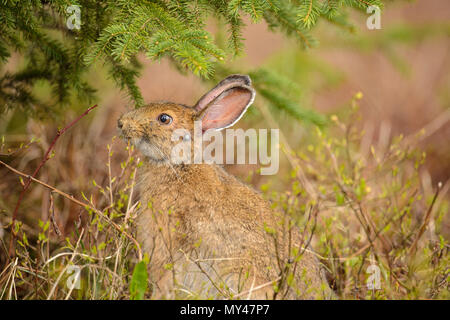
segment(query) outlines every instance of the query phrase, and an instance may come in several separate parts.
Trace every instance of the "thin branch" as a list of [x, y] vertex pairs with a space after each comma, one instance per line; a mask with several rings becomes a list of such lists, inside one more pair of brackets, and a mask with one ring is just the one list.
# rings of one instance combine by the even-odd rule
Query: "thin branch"
[[74, 120], [61, 130], [58, 130], [55, 137], [46, 152], [43, 159], [33, 173], [28, 179], [23, 187], [23, 189], [21, 192], [12, 216], [11, 227], [11, 231], [12, 237], [10, 238], [9, 251], [9, 257], [13, 257], [15, 253], [13, 251], [13, 243], [15, 239], [16, 235], [14, 229], [14, 227], [20, 205], [27, 190], [28, 189], [32, 179], [30, 178], [35, 178], [40, 170], [50, 158], [50, 154], [60, 136], [62, 135], [97, 106], [98, 105], [94, 105], [86, 110], [86, 111]]
[[411, 247], [410, 252], [411, 257], [415, 254], [417, 247], [418, 242], [425, 231], [426, 228], [429, 223], [431, 216], [432, 211], [437, 198], [442, 188], [442, 183], [439, 183], [438, 186], [431, 203], [428, 209], [422, 225], [420, 228], [418, 233]]
[[142, 260], [142, 252], [139, 244], [136, 239], [135, 239], [118, 225], [100, 211], [90, 204], [83, 202], [64, 192], [52, 186], [47, 184], [44, 182], [22, 172], [12, 167], [0, 160], [0, 164], [4, 166], [17, 174], [30, 179], [35, 182], [36, 182], [58, 194], [73, 202], [78, 205], [82, 206], [82, 207], [90, 209], [99, 215], [103, 218], [109, 223], [120, 233], [124, 235], [132, 241], [137, 247], [139, 260]]

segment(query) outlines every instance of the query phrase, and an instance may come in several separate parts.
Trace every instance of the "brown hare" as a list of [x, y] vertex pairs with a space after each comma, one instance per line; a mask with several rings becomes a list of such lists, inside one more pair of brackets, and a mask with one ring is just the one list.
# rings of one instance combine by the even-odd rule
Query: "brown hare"
[[175, 163], [171, 159], [172, 148], [181, 141], [172, 137], [175, 129], [185, 129], [187, 133], [182, 139], [191, 144], [190, 138], [194, 133], [194, 121], [201, 120], [202, 131], [212, 129], [219, 130], [233, 125], [243, 114], [253, 101], [255, 95], [249, 76], [233, 75], [226, 78], [200, 99], [194, 107], [167, 102], [153, 103], [125, 114], [117, 122], [124, 138], [131, 141], [146, 157], [138, 175], [138, 188], [142, 205], [136, 220], [138, 239], [150, 259], [149, 273], [153, 286], [153, 296], [157, 298], [175, 298], [179, 297], [202, 298], [299, 299], [332, 298], [332, 292], [327, 283], [320, 265], [311, 251], [300, 247], [298, 233], [289, 241], [281, 229], [276, 213], [271, 210], [270, 205], [259, 193], [230, 175], [220, 165]]

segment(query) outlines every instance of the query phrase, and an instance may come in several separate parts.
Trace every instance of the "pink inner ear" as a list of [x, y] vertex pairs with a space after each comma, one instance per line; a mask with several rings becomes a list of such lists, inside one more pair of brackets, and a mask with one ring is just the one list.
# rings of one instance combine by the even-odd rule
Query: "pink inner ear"
[[251, 81], [248, 76], [240, 75], [231, 75], [221, 81], [218, 85], [201, 97], [194, 107], [194, 108], [198, 113], [202, 110], [207, 106], [222, 93], [231, 88], [238, 86], [244, 86], [251, 87]]
[[242, 116], [246, 109], [252, 101], [253, 93], [251, 90], [244, 87], [236, 87], [227, 90], [218, 96], [207, 108], [202, 119], [202, 127], [203, 131], [210, 129], [220, 129], [228, 127], [234, 124]]

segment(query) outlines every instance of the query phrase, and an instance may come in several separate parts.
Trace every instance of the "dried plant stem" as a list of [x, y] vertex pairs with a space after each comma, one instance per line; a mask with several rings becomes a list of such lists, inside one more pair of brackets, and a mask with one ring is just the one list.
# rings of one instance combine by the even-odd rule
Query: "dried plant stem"
[[73, 261], [76, 255], [75, 254], [76, 250], [78, 247], [81, 241], [82, 237], [84, 233], [84, 229], [82, 229], [82, 230], [76, 244], [75, 249], [69, 261], [62, 271], [58, 276], [47, 297], [47, 300], [50, 300], [54, 293], [57, 287], [59, 282], [64, 274], [66, 273], [69, 266]]
[[86, 111], [71, 122], [65, 127], [61, 130], [58, 130], [52, 142], [46, 152], [42, 160], [31, 176], [27, 179], [19, 196], [16, 206], [12, 215], [11, 227], [11, 231], [12, 237], [10, 238], [9, 249], [9, 257], [14, 257], [13, 245], [16, 235], [14, 229], [14, 227], [20, 205], [27, 190], [31, 182], [31, 177], [35, 178], [40, 170], [50, 158], [51, 151], [52, 151], [57, 141], [63, 134], [91, 111], [98, 106], [94, 105], [86, 110]]
[[273, 280], [257, 286], [245, 291], [241, 292], [240, 293], [233, 296], [233, 298], [237, 298], [248, 294], [250, 291], [253, 292], [264, 288], [272, 285], [276, 282], [280, 280], [281, 278], [282, 277], [278, 277]]
[[[137, 166], [134, 170], [133, 175], [131, 187], [126, 211], [124, 220], [125, 226], [128, 221], [131, 212], [135, 209], [136, 203], [132, 206], [131, 204], [132, 202], [136, 176], [137, 170]], [[112, 278], [112, 282], [110, 294], [110, 299], [113, 299], [113, 295], [115, 288], [116, 277]], [[111, 175], [110, 154], [112, 153], [109, 153], [109, 159], [108, 163], [109, 171], [110, 191], [111, 189], [112, 191], [112, 182]], [[114, 273], [117, 273], [117, 270], [120, 258], [120, 254], [117, 254], [116, 256], [114, 268]], [[122, 236], [119, 240], [119, 243], [117, 251], [119, 253], [121, 252], [124, 244], [124, 242]], [[111, 190], [111, 205], [114, 203], [112, 194]], [[138, 161], [139, 163], [139, 158]]]
[[[410, 135], [405, 138], [404, 141], [409, 142], [414, 139], [418, 136], [420, 136], [420, 141], [422, 141], [428, 138], [434, 134], [444, 126], [450, 121], [450, 111], [446, 110], [441, 114], [422, 128], [413, 134]], [[423, 132], [423, 135], [421, 135], [421, 132]]]
[[132, 241], [137, 247], [139, 260], [142, 260], [142, 252], [139, 244], [136, 239], [135, 239], [118, 225], [100, 211], [90, 204], [83, 202], [64, 192], [44, 182], [22, 172], [12, 167], [0, 160], [0, 164], [17, 174], [30, 179], [30, 180], [40, 184], [45, 187], [73, 202], [85, 208], [88, 208], [98, 214], [107, 221], [120, 233], [124, 235]]
[[438, 198], [440, 191], [442, 188], [442, 183], [439, 183], [438, 186], [431, 203], [426, 213], [423, 223], [420, 228], [418, 233], [410, 249], [410, 255], [413, 257], [415, 255], [417, 248], [418, 241], [419, 241], [425, 231], [426, 228], [429, 223], [431, 216], [432, 211], [437, 198]]

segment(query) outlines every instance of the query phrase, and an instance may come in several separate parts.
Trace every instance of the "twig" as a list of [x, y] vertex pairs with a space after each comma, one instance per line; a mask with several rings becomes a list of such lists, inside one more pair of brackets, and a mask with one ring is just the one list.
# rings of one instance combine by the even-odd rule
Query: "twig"
[[63, 270], [58, 276], [50, 292], [47, 297], [47, 300], [51, 300], [50, 299], [53, 295], [57, 287], [59, 282], [64, 274], [66, 273], [69, 266], [73, 261], [76, 255], [75, 253], [80, 243], [83, 236], [84, 230], [83, 228], [76, 244], [74, 252], [73, 251], [72, 256], [66, 265]]
[[53, 228], [55, 232], [58, 236], [61, 236], [61, 232], [56, 222], [55, 218], [55, 214], [54, 201], [52, 193], [50, 193], [50, 209], [49, 207], [50, 220], [52, 224]]
[[[137, 166], [134, 171], [133, 176], [127, 207], [124, 220], [125, 225], [126, 225], [130, 215], [130, 212], [136, 208], [137, 202], [132, 207], [131, 205], [135, 183], [136, 174], [137, 170]], [[111, 152], [112, 151], [108, 150], [109, 154], [108, 159], [109, 179], [110, 191], [110, 196], [111, 206], [113, 206], [114, 202], [112, 191], [111, 165]], [[112, 278], [112, 282], [110, 295], [110, 299], [113, 299], [113, 292], [115, 288], [115, 282], [116, 278]], [[116, 256], [114, 268], [114, 273], [118, 272], [117, 271], [120, 256], [118, 253]], [[118, 247], [117, 252], [121, 252], [124, 243], [122, 238], [120, 238]], [[139, 158], [138, 161], [139, 163]]]
[[248, 295], [246, 300], [250, 300], [251, 299], [251, 295], [252, 295], [256, 279], [256, 275], [255, 270], [254, 272], [255, 267], [256, 266], [252, 265], [253, 269], [253, 280], [251, 286], [249, 290]]
[[23, 189], [21, 192], [12, 216], [11, 227], [11, 231], [12, 237], [10, 238], [9, 249], [9, 257], [13, 257], [14, 253], [12, 249], [13, 249], [13, 243], [16, 237], [15, 230], [14, 232], [14, 227], [20, 205], [27, 190], [31, 182], [32, 178], [36, 177], [36, 176], [40, 170], [44, 165], [50, 158], [49, 156], [57, 141], [61, 135], [62, 135], [69, 129], [85, 116], [92, 110], [98, 106], [94, 105], [86, 110], [86, 111], [74, 120], [61, 130], [58, 130], [55, 137], [46, 152], [43, 159], [33, 173], [28, 179], [23, 187]]
[[[0, 153], [0, 156], [4, 157], [8, 157], [13, 155], [21, 151], [22, 150], [26, 149], [32, 144], [38, 141], [33, 139], [31, 141], [24, 145], [21, 145], [20, 147], [13, 151], [9, 151], [8, 149], [8, 153]], [[0, 146], [0, 150], [2, 150], [2, 146]]]
[[439, 182], [435, 193], [431, 203], [428, 209], [422, 225], [419, 230], [418, 234], [413, 243], [410, 250], [410, 255], [412, 256], [415, 254], [417, 247], [418, 242], [425, 231], [426, 228], [429, 223], [431, 216], [432, 210], [436, 201], [437, 198], [442, 188], [442, 184], [443, 183]]
[[[259, 290], [268, 286], [273, 285], [273, 283], [279, 281], [281, 277], [277, 277], [277, 278], [273, 280], [257, 286], [251, 288], [252, 292]], [[233, 296], [233, 298], [235, 298], [248, 294], [250, 291], [251, 290], [247, 290]]]
[[422, 141], [428, 138], [434, 134], [444, 126], [450, 121], [450, 111], [446, 110], [441, 114], [433, 120], [416, 132], [404, 138], [404, 143], [410, 142], [411, 140], [416, 139], [416, 137], [420, 135], [419, 140], [420, 141]]
[[17, 174], [30, 179], [35, 182], [36, 182], [60, 195], [73, 202], [85, 208], [89, 208], [90, 209], [99, 215], [111, 224], [115, 229], [128, 238], [137, 246], [139, 260], [142, 260], [142, 252], [139, 244], [136, 239], [135, 239], [114, 222], [102, 212], [91, 205], [91, 204], [83, 202], [64, 192], [44, 182], [22, 172], [12, 167], [0, 160], [0, 164], [4, 166]]

